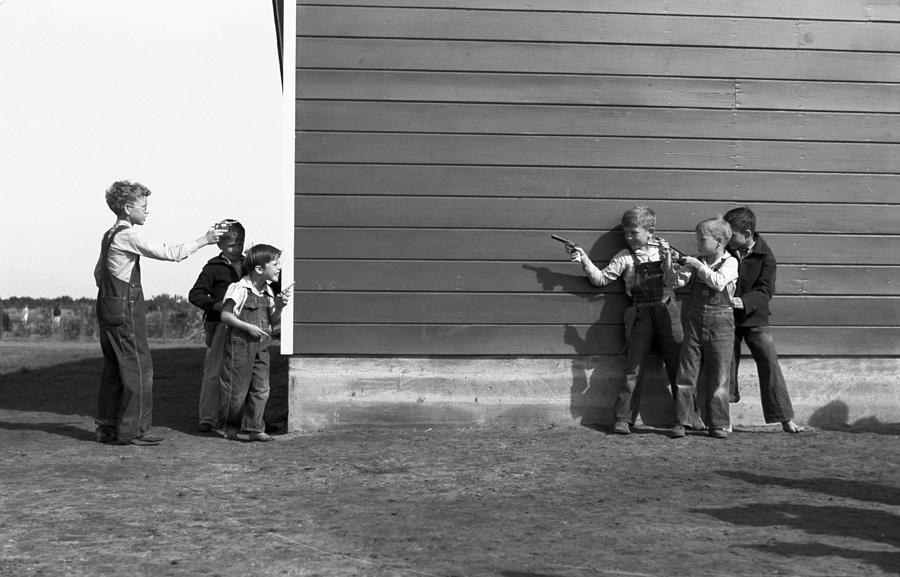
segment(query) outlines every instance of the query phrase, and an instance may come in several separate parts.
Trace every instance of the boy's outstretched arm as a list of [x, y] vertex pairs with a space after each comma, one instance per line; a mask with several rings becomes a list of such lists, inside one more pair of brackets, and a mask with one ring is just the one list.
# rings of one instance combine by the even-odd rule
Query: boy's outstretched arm
[[607, 266], [601, 270], [593, 263], [584, 250], [580, 247], [576, 246], [571, 251], [571, 261], [581, 263], [584, 271], [591, 283], [596, 286], [604, 286], [614, 281], [619, 278], [624, 270], [625, 266], [624, 260], [620, 258], [614, 257]]

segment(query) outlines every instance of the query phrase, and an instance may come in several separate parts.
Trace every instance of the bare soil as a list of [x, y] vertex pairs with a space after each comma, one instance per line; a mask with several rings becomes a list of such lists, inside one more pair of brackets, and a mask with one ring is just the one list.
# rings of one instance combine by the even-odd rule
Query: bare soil
[[[879, 576], [900, 574], [900, 427], [891, 424], [873, 432], [816, 429], [790, 436], [773, 427], [741, 428], [723, 442], [699, 434], [672, 441], [662, 430], [647, 428], [625, 437], [574, 425], [478, 428], [433, 426], [335, 428], [310, 434], [280, 434], [273, 443], [231, 442], [195, 433], [202, 347], [155, 348], [155, 423], [168, 439], [158, 447], [111, 446], [94, 442], [92, 418], [100, 369], [99, 347], [0, 342], [0, 575], [7, 576], [408, 576], [500, 577], [847, 575]], [[286, 360], [279, 357], [273, 370], [273, 395], [266, 415], [276, 431], [286, 415]]]

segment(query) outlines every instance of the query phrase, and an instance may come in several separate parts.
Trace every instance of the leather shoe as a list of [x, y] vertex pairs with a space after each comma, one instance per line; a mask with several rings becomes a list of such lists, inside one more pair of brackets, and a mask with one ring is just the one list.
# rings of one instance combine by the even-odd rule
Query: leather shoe
[[629, 423], [625, 421], [618, 421], [614, 424], [613, 431], [614, 433], [620, 435], [627, 435], [631, 434], [631, 431]]
[[685, 426], [679, 424], [672, 427], [670, 434], [670, 438], [682, 438], [686, 436]]
[[104, 443], [115, 443], [117, 440], [117, 434], [115, 428], [110, 427], [101, 425], [96, 427], [95, 433], [95, 437], [97, 442]]
[[720, 439], [725, 439], [729, 436], [727, 430], [720, 428], [711, 428], [708, 433], [710, 437]]
[[152, 446], [159, 445], [164, 439], [164, 437], [148, 433], [139, 437], [125, 440], [119, 440], [120, 444], [128, 444], [138, 446]]

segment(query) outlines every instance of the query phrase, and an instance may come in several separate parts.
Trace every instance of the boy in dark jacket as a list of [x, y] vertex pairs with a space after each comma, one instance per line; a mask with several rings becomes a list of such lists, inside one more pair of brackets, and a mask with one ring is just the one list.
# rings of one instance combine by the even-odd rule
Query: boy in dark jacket
[[220, 318], [224, 296], [229, 285], [239, 280], [242, 275], [243, 252], [245, 239], [245, 229], [238, 221], [227, 220], [228, 228], [218, 242], [221, 253], [205, 264], [188, 296], [190, 302], [204, 311], [204, 325], [207, 349], [205, 356], [199, 403], [199, 432], [211, 432], [217, 421], [220, 401], [220, 374], [222, 367], [225, 344], [225, 327]]
[[756, 231], [756, 216], [748, 207], [738, 207], [727, 212], [723, 218], [732, 226], [732, 237], [728, 247], [739, 262], [739, 276], [736, 291], [732, 301], [735, 319], [735, 344], [730, 383], [730, 399], [733, 404], [740, 400], [739, 388], [737, 379], [742, 340], [746, 343], [757, 366], [763, 412], [766, 423], [780, 422], [784, 431], [790, 433], [797, 433], [804, 430], [793, 422], [794, 414], [769, 327], [769, 302], [775, 292], [776, 261], [773, 253], [761, 236]]

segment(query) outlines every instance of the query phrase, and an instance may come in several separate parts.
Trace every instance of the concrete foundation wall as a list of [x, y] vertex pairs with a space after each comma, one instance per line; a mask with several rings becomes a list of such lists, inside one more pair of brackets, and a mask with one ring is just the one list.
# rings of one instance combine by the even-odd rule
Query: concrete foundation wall
[[[289, 430], [312, 431], [339, 425], [366, 424], [452, 424], [457, 425], [554, 424], [611, 425], [616, 390], [624, 374], [622, 360], [616, 357], [512, 358], [351, 358], [293, 357], [290, 362]], [[869, 430], [900, 422], [900, 358], [849, 358], [835, 359], [783, 358], [781, 362], [798, 422], [821, 428], [848, 427]], [[674, 418], [661, 365], [658, 361], [649, 368], [643, 391], [641, 419], [645, 424], [667, 426]], [[752, 358], [742, 359], [740, 376], [742, 401], [731, 406], [733, 425], [764, 425], [759, 398], [757, 376]]]

